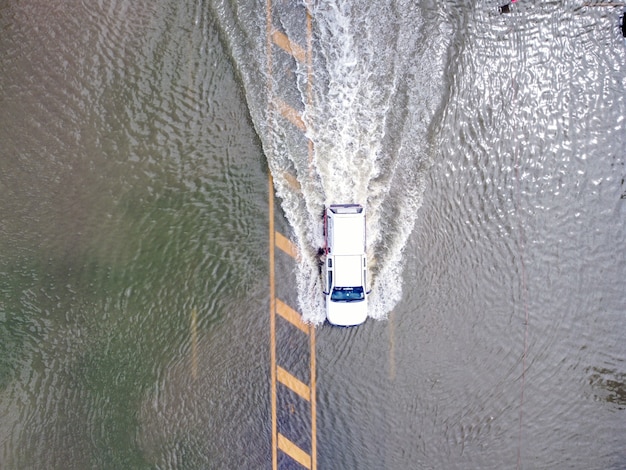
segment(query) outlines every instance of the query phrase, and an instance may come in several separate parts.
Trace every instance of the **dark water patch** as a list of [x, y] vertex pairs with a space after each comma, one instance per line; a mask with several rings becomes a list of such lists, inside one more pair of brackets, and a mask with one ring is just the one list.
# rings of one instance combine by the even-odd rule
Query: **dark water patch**
[[87, 404], [87, 408], [91, 410], [89, 426], [90, 439], [96, 446], [90, 458], [91, 462], [98, 467], [123, 468], [149, 468], [136, 441], [136, 436], [139, 430], [138, 409], [145, 392], [152, 384], [156, 378], [154, 356], [148, 345], [137, 342], [137, 332], [132, 328], [125, 331], [119, 328], [110, 330], [109, 335], [103, 338], [81, 357], [77, 359], [74, 369], [74, 376], [83, 389], [86, 396], [82, 398]]
[[589, 376], [589, 383], [595, 391], [595, 395], [597, 399], [606, 401], [611, 404], [615, 405], [616, 409], [622, 411], [626, 409], [626, 373], [624, 373], [604, 368], [594, 368], [587, 372], [592, 372]]

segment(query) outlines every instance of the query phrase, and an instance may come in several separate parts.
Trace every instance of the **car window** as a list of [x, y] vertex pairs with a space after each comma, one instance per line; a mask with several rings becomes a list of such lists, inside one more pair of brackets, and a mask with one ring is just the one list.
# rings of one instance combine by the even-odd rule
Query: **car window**
[[359, 301], [365, 299], [363, 287], [337, 287], [332, 290], [331, 300], [340, 302]]

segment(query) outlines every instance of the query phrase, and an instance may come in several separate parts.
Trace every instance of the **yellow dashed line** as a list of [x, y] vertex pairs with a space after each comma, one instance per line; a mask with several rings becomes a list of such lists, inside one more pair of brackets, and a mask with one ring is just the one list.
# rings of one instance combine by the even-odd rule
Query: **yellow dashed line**
[[300, 62], [305, 62], [306, 57], [306, 53], [304, 49], [299, 45], [289, 40], [287, 36], [281, 32], [275, 30], [272, 34], [272, 39], [275, 44], [282, 49], [291, 55]]
[[[316, 392], [315, 331], [314, 327], [303, 322], [300, 313], [290, 307], [276, 297], [275, 264], [275, 251], [276, 247], [295, 259], [299, 256], [297, 248], [289, 239], [274, 229], [274, 190], [272, 176], [269, 174], [269, 218], [270, 310], [270, 346], [272, 441], [272, 470], [278, 470], [278, 449], [307, 469], [316, 469]], [[311, 413], [311, 451], [310, 455], [280, 433], [278, 429], [277, 412], [277, 381], [282, 384], [310, 403]], [[277, 315], [286, 320], [292, 325], [310, 336], [310, 385], [305, 384], [286, 370], [277, 365], [276, 342]], [[274, 30], [272, 23], [272, 0], [266, 0], [266, 37], [267, 71], [269, 77], [273, 75], [272, 58], [273, 45], [277, 46], [295, 58], [298, 62], [306, 63], [308, 75], [307, 96], [307, 104], [312, 104], [312, 19], [310, 13], [310, 0], [306, 0], [307, 12], [307, 46], [306, 50], [298, 44], [291, 41], [284, 33]], [[302, 132], [306, 132], [306, 126], [299, 112], [275, 96], [271, 80], [267, 80], [268, 108], [273, 108]], [[294, 188], [299, 189], [299, 183], [294, 175], [286, 174], [285, 178]], [[312, 162], [313, 146], [310, 139], [308, 143], [309, 163]], [[273, 125], [269, 119], [268, 126]]]
[[301, 191], [301, 186], [296, 176], [286, 171], [285, 170], [282, 174], [282, 175], [284, 179], [292, 188], [293, 189], [297, 191]]
[[298, 258], [298, 254], [297, 249], [294, 243], [290, 241], [290, 240], [279, 232], [276, 232], [275, 242], [277, 247], [286, 253], [294, 259]]
[[309, 332], [309, 326], [302, 321], [301, 316], [298, 312], [293, 309], [279, 299], [275, 299], [276, 305], [276, 313], [302, 331], [308, 334]]
[[310, 387], [288, 372], [284, 369], [278, 365], [277, 370], [277, 378], [279, 382], [283, 384], [296, 393], [301, 397], [307, 401], [311, 400], [310, 399]]
[[296, 445], [281, 434], [278, 434], [278, 448], [284, 452], [307, 469], [311, 469], [311, 456], [301, 449]]
[[296, 110], [280, 99], [276, 98], [274, 101], [276, 108], [282, 116], [288, 120], [299, 129], [303, 132], [307, 131], [306, 130], [306, 126], [300, 115]]

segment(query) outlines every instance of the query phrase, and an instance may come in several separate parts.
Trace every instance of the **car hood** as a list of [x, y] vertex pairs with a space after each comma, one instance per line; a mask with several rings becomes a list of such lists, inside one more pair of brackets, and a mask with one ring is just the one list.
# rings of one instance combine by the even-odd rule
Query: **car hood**
[[342, 326], [351, 326], [358, 325], [364, 322], [367, 316], [367, 299], [359, 301], [345, 302], [337, 302], [330, 300], [330, 296], [327, 296], [327, 320], [332, 324]]

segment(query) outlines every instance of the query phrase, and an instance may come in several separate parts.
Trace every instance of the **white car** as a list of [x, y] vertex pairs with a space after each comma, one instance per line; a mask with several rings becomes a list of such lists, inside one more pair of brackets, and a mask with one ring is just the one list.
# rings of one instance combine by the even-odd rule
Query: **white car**
[[353, 326], [363, 323], [367, 316], [367, 272], [365, 212], [362, 206], [358, 204], [341, 204], [328, 206], [325, 210], [324, 215], [325, 248], [322, 260], [323, 264], [322, 274], [323, 278], [327, 320], [332, 324], [343, 326]]

